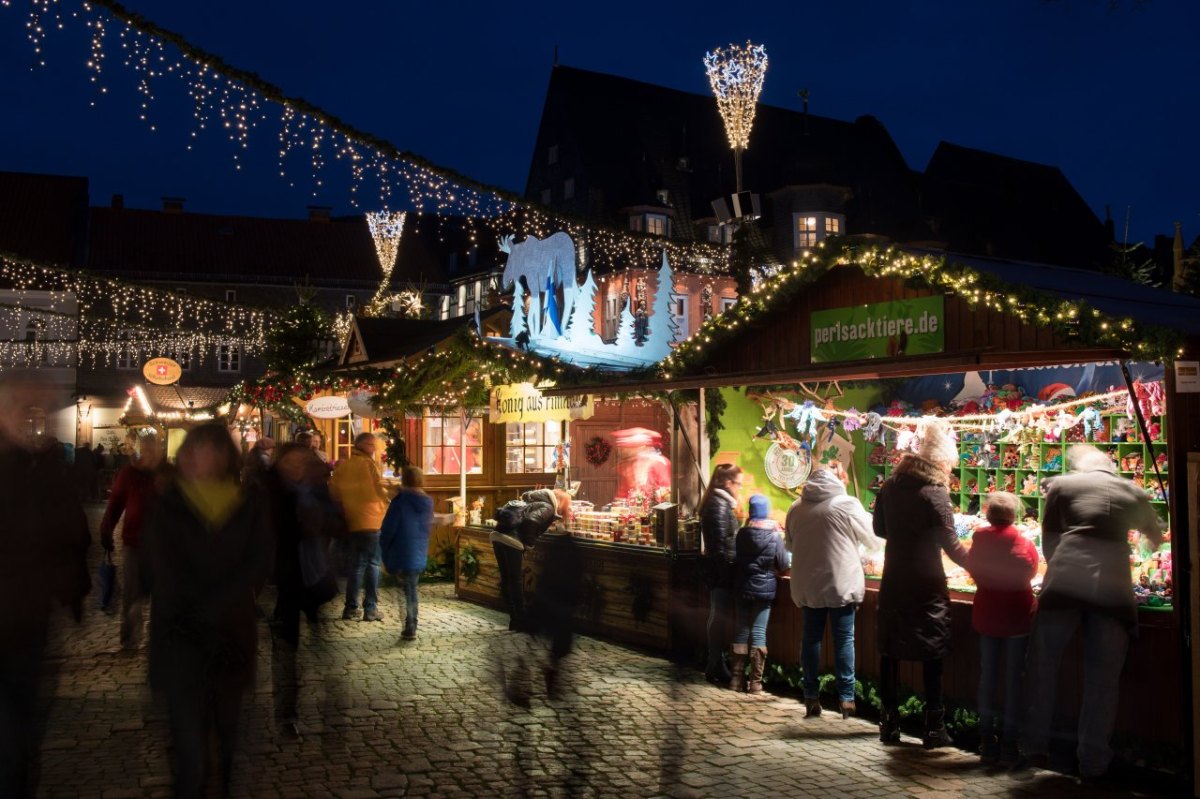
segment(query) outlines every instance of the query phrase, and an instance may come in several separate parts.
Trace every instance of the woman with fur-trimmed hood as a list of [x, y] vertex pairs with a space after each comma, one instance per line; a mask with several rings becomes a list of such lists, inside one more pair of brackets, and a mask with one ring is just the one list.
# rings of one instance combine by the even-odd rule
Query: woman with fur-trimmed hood
[[899, 741], [897, 681], [900, 660], [922, 660], [926, 709], [924, 745], [931, 748], [948, 744], [942, 698], [943, 658], [949, 648], [951, 632], [950, 601], [941, 557], [943, 550], [955, 563], [965, 567], [967, 552], [957, 539], [948, 485], [951, 471], [958, 465], [958, 452], [947, 422], [939, 419], [927, 422], [918, 454], [905, 454], [877, 497], [873, 523], [875, 534], [886, 541], [885, 560], [878, 601], [877, 633], [881, 662], [882, 702], [879, 739], [886, 744]]

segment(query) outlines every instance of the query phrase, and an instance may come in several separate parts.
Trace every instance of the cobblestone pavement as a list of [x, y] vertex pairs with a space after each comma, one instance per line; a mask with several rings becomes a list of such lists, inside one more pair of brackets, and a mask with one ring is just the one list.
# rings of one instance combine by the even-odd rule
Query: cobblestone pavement
[[[506, 629], [503, 615], [454, 599], [449, 584], [422, 586], [420, 639], [400, 644], [396, 589], [384, 589], [386, 621], [378, 624], [340, 621], [340, 601], [326, 605], [323, 618], [302, 632], [300, 740], [280, 738], [273, 719], [269, 631], [262, 625], [257, 689], [247, 706], [234, 788], [235, 796], [360, 798], [382, 796], [868, 797], [1071, 796], [1130, 795], [1124, 791], [1077, 787], [1072, 779], [1052, 773], [992, 774], [979, 768], [976, 758], [955, 750], [925, 751], [911, 738], [893, 749], [879, 746], [873, 724], [825, 716], [807, 722], [796, 699], [739, 697], [705, 684], [701, 675], [652, 656], [581, 637], [560, 699], [549, 699], [537, 670], [528, 709], [507, 701], [500, 689], [502, 664], [541, 654]], [[116, 617], [97, 612], [92, 598], [82, 627], [62, 619], [56, 626], [48, 680], [55, 685], [42, 761], [41, 796], [122, 798], [170, 796], [167, 724], [145, 688], [145, 656], [119, 654]]]

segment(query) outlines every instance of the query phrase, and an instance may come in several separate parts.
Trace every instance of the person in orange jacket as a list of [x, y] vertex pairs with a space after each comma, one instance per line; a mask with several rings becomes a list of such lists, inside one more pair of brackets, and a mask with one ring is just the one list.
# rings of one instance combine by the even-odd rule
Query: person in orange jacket
[[350, 457], [338, 464], [330, 481], [331, 494], [342, 505], [348, 532], [346, 540], [348, 574], [343, 619], [350, 620], [357, 618], [360, 586], [364, 593], [362, 608], [364, 621], [383, 621], [383, 616], [378, 610], [378, 587], [381, 559], [380, 532], [390, 499], [382, 481], [382, 472], [374, 456], [378, 445], [376, 437], [369, 432], [357, 435]]

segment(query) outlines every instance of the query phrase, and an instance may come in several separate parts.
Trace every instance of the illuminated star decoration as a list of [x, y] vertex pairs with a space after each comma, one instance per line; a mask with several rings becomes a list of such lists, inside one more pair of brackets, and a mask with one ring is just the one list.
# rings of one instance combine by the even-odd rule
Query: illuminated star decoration
[[378, 316], [396, 301], [400, 304], [406, 316], [418, 316], [422, 307], [419, 292], [406, 291], [396, 294], [389, 294], [392, 274], [396, 266], [399, 245], [403, 232], [406, 216], [405, 212], [378, 211], [366, 213], [366, 217], [382, 272], [379, 288], [363, 313], [369, 316]]
[[703, 61], [712, 90], [716, 96], [719, 112], [724, 122], [730, 145], [736, 150], [747, 149], [758, 100], [761, 93], [768, 61], [765, 47], [747, 42], [744, 46], [730, 45], [726, 49], [718, 48], [706, 54]]

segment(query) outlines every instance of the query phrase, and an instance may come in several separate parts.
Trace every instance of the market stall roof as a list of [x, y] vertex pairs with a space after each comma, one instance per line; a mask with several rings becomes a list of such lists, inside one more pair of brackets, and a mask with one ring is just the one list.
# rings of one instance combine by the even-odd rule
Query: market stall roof
[[[427, 351], [468, 329], [475, 329], [475, 316], [462, 316], [444, 320], [359, 317], [355, 319], [337, 365], [338, 369], [391, 365]], [[485, 334], [499, 331], [510, 313], [508, 307], [498, 306], [480, 313], [479, 320]]]
[[980, 257], [931, 250], [915, 249], [918, 253], [944, 257], [1009, 282], [1023, 285], [1068, 299], [1080, 299], [1103, 312], [1117, 317], [1126, 316], [1142, 323], [1171, 328], [1188, 335], [1200, 335], [1200, 298], [1130, 281], [1114, 275], [1047, 264]]
[[229, 387], [208, 387], [169, 385], [163, 386], [147, 384], [142, 387], [153, 408], [186, 411], [192, 410], [197, 411], [215, 408], [228, 401]]

